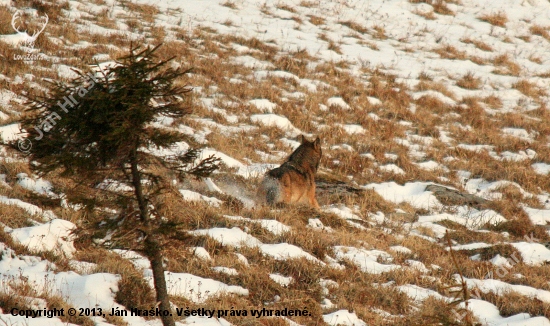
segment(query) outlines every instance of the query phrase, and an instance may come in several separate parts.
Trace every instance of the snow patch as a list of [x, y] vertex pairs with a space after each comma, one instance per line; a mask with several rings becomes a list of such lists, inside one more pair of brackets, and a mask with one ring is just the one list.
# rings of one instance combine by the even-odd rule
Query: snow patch
[[58, 254], [63, 254], [70, 259], [76, 250], [73, 244], [73, 237], [70, 232], [77, 227], [72, 222], [60, 219], [54, 219], [46, 223], [35, 226], [16, 229], [9, 231], [12, 237], [18, 242], [27, 247], [32, 251], [52, 251]]

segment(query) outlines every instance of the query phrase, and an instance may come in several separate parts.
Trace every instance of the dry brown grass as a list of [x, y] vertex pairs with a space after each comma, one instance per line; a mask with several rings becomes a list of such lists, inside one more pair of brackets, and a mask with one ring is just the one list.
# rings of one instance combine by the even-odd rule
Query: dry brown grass
[[473, 72], [469, 72], [463, 76], [456, 82], [457, 86], [467, 89], [479, 89], [481, 85], [481, 80], [479, 77], [475, 77], [475, 76]]
[[103, 10], [96, 17], [96, 21], [98, 25], [109, 29], [115, 29], [117, 28], [116, 21], [110, 17], [110, 10], [107, 8]]
[[[470, 171], [473, 176], [483, 178], [488, 181], [507, 180], [516, 182], [528, 191], [538, 192], [539, 187], [550, 185], [550, 180], [537, 175], [525, 162], [519, 162], [495, 160], [485, 152], [474, 152], [460, 149], [456, 149], [450, 152], [456, 157], [461, 159], [449, 163], [449, 167], [459, 169]], [[487, 137], [487, 131], [482, 130], [474, 133], [469, 132], [464, 134], [463, 142], [472, 144], [479, 143], [485, 144], [494, 141], [499, 141], [510, 150], [514, 152], [514, 147], [499, 136], [492, 136], [499, 133], [498, 129], [488, 134], [492, 137]], [[484, 128], [489, 128], [486, 123]], [[512, 141], [509, 137], [507, 140]], [[488, 123], [488, 121], [483, 122]]]
[[512, 87], [518, 90], [525, 95], [534, 98], [538, 98], [542, 96], [546, 96], [547, 94], [545, 90], [539, 87], [533, 83], [528, 81], [529, 80], [522, 79], [512, 85]]
[[337, 43], [331, 40], [329, 40], [328, 43], [328, 49], [333, 51], [337, 53], [338, 54], [343, 54], [341, 50], [340, 44]]
[[[58, 317], [63, 321], [68, 323], [72, 323], [85, 326], [92, 326], [96, 324], [89, 317], [83, 316], [79, 316], [79, 314], [72, 316], [69, 314], [65, 314], [65, 316]], [[62, 297], [58, 296], [48, 296], [44, 299], [47, 299], [49, 309], [53, 309], [55, 308], [60, 309], [64, 309], [64, 311], [68, 311], [70, 308], [77, 309], [81, 307], [74, 307], [64, 301]], [[128, 325], [124, 321], [117, 318], [116, 320], [123, 323], [119, 325]], [[110, 318], [113, 322], [113, 318]]]
[[481, 50], [489, 52], [493, 52], [493, 48], [488, 44], [480, 40], [471, 39], [470, 37], [461, 39], [461, 42], [468, 44], [472, 44]]
[[139, 309], [149, 309], [154, 306], [155, 299], [153, 290], [149, 286], [142, 276], [142, 272], [134, 267], [131, 262], [122, 258], [116, 254], [103, 249], [86, 248], [78, 251], [76, 256], [78, 260], [86, 261], [97, 264], [94, 272], [99, 273], [106, 272], [120, 275], [121, 279], [118, 284], [119, 290], [116, 294], [115, 300], [119, 303], [127, 307], [135, 307]]
[[[8, 22], [12, 19], [12, 15], [13, 15], [8, 8], [8, 6], [2, 5], [4, 6], [0, 6], [0, 22]], [[4, 23], [0, 25], [0, 35], [4, 35], [8, 34], [13, 33], [13, 29], [10, 24]]]
[[[215, 30], [203, 27], [193, 31], [179, 30], [177, 40], [168, 42], [158, 51], [162, 58], [176, 56], [176, 61], [194, 67], [194, 74], [183, 82], [201, 88], [203, 92], [188, 102], [195, 107], [194, 114], [222, 125], [230, 125], [224, 113], [210, 111], [197, 101], [199, 97], [215, 98], [214, 105], [239, 118], [239, 122], [231, 125], [251, 124], [248, 115], [261, 112], [246, 103], [251, 99], [264, 98], [278, 104], [274, 113], [286, 116], [294, 125], [305, 132], [322, 135], [324, 155], [321, 165], [324, 175], [330, 173], [334, 179], [349, 183], [348, 176], [360, 185], [392, 181], [402, 183], [421, 180], [442, 183], [440, 177], [446, 177], [449, 185], [461, 187], [454, 171], [465, 170], [489, 181], [505, 179], [519, 183], [524, 189], [537, 193], [539, 188], [550, 189], [550, 178], [535, 174], [530, 167], [531, 162], [505, 162], [496, 160], [485, 153], [475, 153], [457, 148], [450, 148], [437, 139], [445, 129], [457, 142], [494, 145], [495, 151], [535, 149], [540, 157], [549, 157], [550, 149], [540, 143], [550, 131], [548, 109], [490, 115], [483, 108], [499, 109], [504, 105], [497, 95], [462, 99], [457, 107], [447, 105], [434, 96], [424, 96], [413, 101], [410, 89], [395, 76], [364, 65], [361, 77], [350, 74], [348, 62], [321, 62], [304, 50], [282, 54], [270, 41], [218, 34]], [[184, 237], [166, 245], [167, 269], [174, 272], [185, 272], [248, 288], [249, 297], [223, 296], [209, 299], [203, 306], [246, 309], [273, 301], [275, 294], [282, 299], [271, 307], [306, 308], [312, 312], [312, 317], [292, 319], [303, 324], [322, 323], [322, 315], [334, 310], [321, 310], [318, 303], [326, 296], [341, 309], [350, 309], [366, 322], [375, 325], [423, 325], [431, 322], [451, 325], [456, 323], [446, 302], [431, 299], [412, 305], [412, 300], [393, 286], [377, 286], [392, 281], [397, 285], [414, 284], [444, 293], [444, 283], [449, 283], [454, 271], [448, 268], [450, 255], [437, 243], [431, 243], [411, 233], [405, 226], [427, 212], [406, 204], [392, 204], [370, 189], [356, 196], [321, 192], [317, 198], [322, 205], [341, 203], [354, 208], [367, 221], [372, 213], [382, 211], [387, 218], [381, 226], [359, 222], [369, 230], [361, 232], [336, 215], [292, 207], [274, 211], [265, 208], [250, 210], [230, 196], [209, 192], [201, 181], [190, 181], [180, 186], [225, 200], [221, 208], [212, 208], [200, 203], [184, 202], [176, 196], [162, 198], [164, 217], [176, 220], [184, 230], [214, 227], [239, 227], [265, 243], [289, 242], [322, 259], [333, 254], [333, 245], [344, 245], [384, 250], [392, 254], [395, 263], [402, 264], [411, 259], [444, 267], [428, 274], [441, 280], [436, 283], [409, 269], [374, 275], [362, 272], [350, 261], [341, 262], [347, 267], [344, 271], [321, 267], [302, 260], [276, 261], [254, 248], [234, 248], [222, 245], [209, 237]], [[499, 190], [505, 197], [488, 206], [510, 220], [483, 232], [472, 231], [456, 223], [445, 221], [437, 223], [450, 229], [451, 238], [460, 243], [485, 242], [494, 244], [508, 240], [498, 232], [508, 231], [512, 240], [520, 240], [523, 235], [533, 233], [545, 240], [542, 228], [532, 225], [520, 206], [541, 207], [535, 200], [524, 197], [511, 187]], [[212, 131], [206, 138], [209, 146], [243, 162], [262, 162], [266, 160], [255, 151], [273, 154], [280, 152], [288, 154], [292, 151], [280, 138], [291, 138], [279, 128], [258, 126], [257, 130], [223, 135], [218, 128], [193, 120], [176, 120], [173, 126], [183, 123], [198, 131], [208, 128]], [[77, 259], [99, 263], [97, 270], [122, 275], [117, 302], [130, 306], [140, 305], [146, 308], [155, 303], [140, 273], [130, 263], [111, 253], [83, 245], [78, 248]], [[239, 54], [232, 48], [233, 43], [250, 47], [249, 55], [302, 78], [320, 80], [332, 86], [311, 92], [292, 79], [269, 77], [264, 80], [250, 79], [253, 69], [231, 63], [231, 58]], [[421, 147], [427, 158], [445, 165], [451, 172], [421, 170], [415, 164], [407, 147], [397, 144], [396, 138], [405, 139], [409, 134], [434, 137], [433, 145]], [[222, 214], [239, 215], [254, 219], [264, 218], [275, 219], [292, 227], [292, 232], [277, 236], [253, 223], [229, 221]], [[414, 91], [434, 90], [456, 101], [457, 97], [449, 88], [449, 79], [423, 72]], [[546, 306], [539, 304], [529, 307], [524, 299], [511, 295], [515, 302], [502, 302], [506, 297], [486, 298], [510, 314], [528, 311], [534, 314], [547, 315]], [[83, 58], [99, 53], [107, 53], [117, 58], [116, 51], [107, 46], [113, 37], [83, 34], [82, 39], [99, 44], [65, 54]], [[508, 277], [504, 280], [546, 289], [549, 273], [546, 265], [537, 269], [519, 264], [515, 268], [527, 277], [522, 282]], [[456, 257], [468, 277], [483, 277], [493, 266], [486, 261], [476, 262], [470, 259], [471, 252], [459, 252]], [[0, 220], [12, 227], [27, 226], [31, 217], [19, 208], [0, 204]], [[43, 42], [50, 51], [65, 51], [64, 46], [82, 40], [71, 23], [51, 26], [51, 36], [67, 34], [61, 47]], [[56, 206], [41, 196], [30, 196], [22, 187], [0, 188], [0, 193], [34, 203], [42, 207]], [[467, 56], [458, 46], [444, 45], [435, 50], [442, 58], [466, 60], [486, 65], [486, 59]], [[226, 169], [212, 179], [220, 183], [229, 179], [240, 185], [245, 193], [254, 193], [258, 179], [242, 179]], [[540, 133], [535, 144], [503, 136], [502, 127], [516, 127]], [[389, 37], [381, 24], [370, 29], [350, 21], [340, 21], [357, 35], [368, 33], [381, 41]], [[518, 76], [522, 68], [505, 54], [495, 58], [496, 72]], [[522, 79], [513, 86], [529, 97], [538, 98], [546, 94], [530, 80]], [[448, 1], [410, 0], [431, 4], [434, 9], [425, 18], [436, 19], [435, 13], [452, 15]], [[322, 112], [318, 106], [334, 95], [342, 98], [353, 107], [349, 110], [332, 107]], [[480, 89], [481, 80], [469, 71], [455, 83], [466, 89]], [[136, 21], [134, 29], [141, 29], [160, 41], [168, 31]], [[317, 218], [334, 229], [333, 234], [307, 228], [309, 218]], [[294, 283], [288, 287], [281, 286], [267, 277], [270, 272], [294, 277]], [[393, 162], [405, 171], [405, 175], [397, 176], [380, 172], [378, 166]], [[203, 246], [212, 257], [212, 261], [201, 260], [182, 247]], [[510, 256], [510, 246], [496, 246], [482, 253], [485, 260], [497, 254]], [[366, 130], [364, 134], [349, 135], [338, 124], [359, 124]], [[339, 285], [324, 295], [319, 284], [321, 278], [335, 280]], [[485, 51], [493, 51], [492, 47], [483, 41], [466, 38], [461, 41]], [[19, 171], [26, 172], [27, 168], [14, 163], [1, 172], [11, 178]], [[225, 266], [237, 269], [239, 275], [231, 276], [212, 271], [213, 266]], [[397, 254], [389, 251], [389, 246], [398, 244], [411, 248], [414, 254]], [[173, 297], [171, 301], [180, 306], [198, 307], [202, 306], [180, 297]], [[150, 10], [149, 19], [155, 19], [155, 8], [135, 8], [137, 20]], [[81, 216], [56, 209], [57, 216], [77, 222]], [[305, 98], [282, 100], [285, 92], [306, 92]], [[7, 73], [16, 76], [29, 66], [5, 66]], [[227, 318], [235, 324], [254, 324], [257, 320], [249, 318]], [[235, 253], [244, 254], [252, 265], [246, 266], [235, 259]], [[307, 18], [314, 25], [326, 24], [324, 18], [312, 15]], [[349, 144], [355, 151], [329, 149], [336, 144]], [[384, 317], [372, 310], [373, 306], [400, 317]], [[324, 36], [330, 49], [341, 52], [340, 45]], [[41, 257], [60, 262], [61, 268], [66, 268], [62, 260], [43, 252]], [[309, 8], [319, 6], [317, 2], [301, 1], [300, 6]], [[430, 228], [418, 228], [420, 234], [437, 236]], [[383, 104], [372, 106], [366, 96], [377, 97]], [[105, 26], [112, 23], [104, 13], [98, 19]], [[222, 5], [236, 10], [238, 2], [226, 1]], [[279, 320], [262, 320], [263, 324], [274, 325], [284, 324]], [[451, 124], [456, 122], [473, 129], [467, 132]], [[296, 8], [279, 5], [278, 9], [296, 13]], [[229, 78], [239, 78], [244, 82], [238, 85], [229, 82]], [[395, 162], [385, 157], [388, 152], [398, 156]], [[116, 46], [125, 46], [130, 42], [116, 40]], [[367, 152], [375, 156], [373, 161], [361, 155]], [[456, 161], [444, 162], [446, 156], [456, 157]], [[27, 86], [9, 86], [19, 92]], [[375, 113], [381, 120], [369, 117], [367, 113]], [[13, 304], [25, 305], [13, 298]], [[407, 213], [396, 213], [397, 207]]]
[[[448, 233], [448, 235], [452, 240], [456, 241], [460, 244], [464, 244], [478, 242], [484, 242], [494, 244], [502, 242], [506, 240], [506, 238], [500, 234], [496, 233], [480, 232], [473, 231], [460, 224], [447, 220], [445, 220], [437, 223], [453, 230]], [[488, 258], [489, 259], [493, 258], [494, 255]]]
[[519, 313], [528, 313], [532, 316], [544, 316], [550, 319], [550, 305], [540, 300], [533, 300], [533, 299], [515, 292], [508, 292], [497, 295], [491, 292], [485, 293], [479, 291], [482, 300], [488, 301], [496, 305], [499, 310], [500, 314], [504, 317], [515, 315]]
[[357, 32], [362, 34], [366, 34], [368, 31], [368, 29], [362, 25], [353, 21], [341, 21], [338, 23], [349, 28]]
[[414, 13], [415, 14], [420, 16], [428, 20], [433, 20], [437, 19], [433, 11], [423, 12], [425, 11], [415, 10]]
[[[256, 150], [267, 152], [270, 152], [269, 148], [263, 143], [257, 145], [258, 141], [244, 132], [232, 135], [231, 137], [227, 137], [215, 131], [208, 136], [208, 140], [213, 143], [221, 145], [225, 149], [224, 153], [236, 159], [243, 161], [244, 158], [257, 159], [261, 158], [256, 154]], [[257, 130], [263, 134], [270, 134], [270, 131], [275, 127], [263, 127]], [[275, 132], [279, 132], [277, 129]]]
[[234, 10], [238, 9], [237, 5], [236, 5], [235, 1], [227, 0], [229, 1], [226, 1], [222, 3], [221, 4], [221, 5], [229, 8]]
[[[25, 173], [28, 175], [32, 175], [28, 165], [23, 164], [20, 162], [14, 161], [16, 162], [4, 162], [0, 163], [0, 174], [5, 174], [6, 183], [11, 186], [15, 186], [17, 179], [17, 175], [21, 173]], [[17, 189], [12, 189], [14, 188], [9, 189], [6, 187], [1, 187], [0, 190], [5, 194], [13, 195], [20, 196], [18, 195], [25, 196]]]
[[360, 40], [359, 39], [358, 44], [364, 45], [368, 47], [373, 50], [378, 51], [379, 51], [379, 48], [377, 44], [376, 43], [364, 40]]
[[443, 58], [446, 59], [451, 59], [455, 60], [456, 59], [465, 60], [467, 57], [465, 52], [463, 51], [458, 50], [455, 46], [449, 45], [447, 45], [449, 44], [438, 47], [432, 51], [438, 54]]
[[409, 0], [409, 2], [414, 3], [425, 3], [431, 5], [433, 8], [434, 12], [443, 15], [454, 15], [454, 12], [447, 6], [447, 2], [451, 2], [453, 1], [439, 0]]
[[301, 78], [304, 78], [309, 74], [308, 63], [314, 59], [309, 55], [307, 51], [303, 50], [299, 50], [297, 51], [291, 52], [287, 55], [277, 56], [273, 63], [277, 68], [281, 70], [290, 72], [296, 75]]
[[423, 91], [430, 90], [436, 91], [452, 99], [456, 100], [456, 97], [454, 93], [443, 83], [431, 80], [430, 76], [427, 75], [423, 77], [422, 76], [418, 79], [422, 80], [415, 86], [415, 90], [419, 91]]
[[280, 3], [276, 5], [276, 8], [282, 10], [288, 11], [292, 13], [297, 13], [296, 9], [295, 9], [288, 5], [283, 3]]
[[431, 4], [434, 10], [434, 12], [443, 15], [449, 15], [454, 16], [455, 13], [448, 7], [445, 1], [441, 0], [433, 0]]
[[532, 34], [540, 36], [548, 40], [550, 40], [550, 35], [548, 31], [548, 27], [543, 26], [539, 25], [534, 25], [529, 28], [529, 29]]
[[490, 14], [486, 14], [482, 15], [478, 18], [483, 21], [499, 27], [505, 27], [508, 20], [506, 13], [501, 11], [501, 12], [494, 13]]
[[[257, 248], [241, 248], [236, 250], [222, 246], [218, 243], [206, 237], [197, 237], [188, 243], [203, 246], [208, 250], [214, 261], [206, 262], [193, 256], [189, 253], [174, 245], [167, 248], [167, 257], [169, 257], [169, 269], [178, 272], [186, 272], [205, 277], [214, 278], [228, 284], [238, 284], [248, 289], [251, 294], [248, 298], [225, 296], [209, 299], [208, 303], [217, 307], [230, 309], [230, 306], [247, 308], [271, 301], [278, 294], [282, 300], [272, 308], [285, 306], [294, 309], [307, 307], [312, 314], [310, 318], [297, 318], [303, 321], [321, 318], [321, 312], [317, 304], [321, 296], [321, 289], [318, 281], [321, 274], [321, 267], [304, 260], [276, 261], [261, 254]], [[295, 281], [288, 287], [283, 287], [272, 281], [265, 271], [293, 277]], [[234, 276], [218, 273], [212, 270], [211, 266], [221, 266], [236, 268], [240, 274]], [[235, 258], [235, 252], [239, 252], [247, 258], [251, 265], [247, 266], [237, 262]], [[252, 317], [247, 318], [230, 318], [234, 322], [244, 322]], [[254, 231], [268, 235], [251, 225]], [[184, 301], [180, 303], [190, 304]]]
[[519, 76], [520, 72], [521, 72], [521, 68], [517, 63], [513, 61], [509, 58], [508, 54], [497, 55], [493, 60], [494, 66], [498, 66], [493, 72], [497, 74], [506, 75]]
[[138, 15], [147, 22], [149, 23], [153, 23], [155, 19], [155, 16], [160, 12], [158, 8], [156, 6], [147, 4], [141, 4], [135, 3], [131, 1], [123, 1], [122, 4], [131, 12]]
[[[515, 261], [520, 261], [520, 263], [514, 264], [512, 269], [504, 276], [502, 272], [500, 278], [504, 281], [513, 284], [518, 284], [523, 285], [530, 286], [547, 291], [550, 290], [550, 284], [546, 281], [550, 275], [548, 263], [540, 266], [533, 266], [522, 263], [518, 255], [511, 258]], [[517, 275], [518, 274], [524, 275], [529, 277], [518, 278]], [[499, 278], [499, 275], [494, 276]]]
[[531, 41], [531, 35], [522, 35], [517, 37], [522, 40], [527, 43]]
[[[15, 308], [19, 310], [23, 310], [32, 309], [33, 306], [31, 301], [28, 296], [17, 295], [12, 292], [11, 285], [3, 279], [4, 284], [4, 288], [0, 292], [0, 307], [9, 307], [11, 311], [11, 309]], [[22, 293], [26, 292], [26, 291], [16, 291]], [[17, 290], [19, 289], [16, 287]]]
[[297, 16], [293, 16], [292, 19], [293, 20], [300, 25], [303, 23], [303, 19], [301, 17]]
[[528, 59], [532, 62], [539, 64], [542, 64], [543, 63], [542, 59], [538, 56], [534, 55], [530, 55]]
[[313, 15], [311, 15], [307, 17], [309, 17], [309, 21], [313, 24], [317, 26], [322, 25], [325, 23], [325, 19], [321, 17]]
[[537, 77], [545, 78], [549, 78], [550, 76], [550, 71], [546, 71], [546, 72], [536, 74]]
[[492, 108], [495, 109], [502, 107], [502, 101], [496, 96], [492, 95], [481, 99], [481, 100]]
[[318, 2], [312, 1], [300, 1], [300, 6], [308, 8], [312, 8], [319, 4]]
[[[8, 77], [13, 78], [18, 75], [23, 71], [28, 71], [29, 67], [24, 61], [20, 60], [12, 60], [13, 56], [24, 54], [20, 49], [17, 49], [6, 43], [0, 41], [0, 71], [2, 71], [2, 74]], [[16, 93], [16, 94], [20, 93], [24, 85], [21, 84], [17, 85], [12, 85], [15, 83], [10, 83], [11, 85], [8, 89]]]
[[386, 34], [386, 32], [383, 26], [379, 25], [375, 25], [371, 28], [373, 28], [373, 30], [371, 33], [372, 36], [376, 39], [380, 40], [384, 40], [388, 38]]
[[18, 8], [33, 8], [37, 10], [40, 15], [47, 14], [51, 22], [52, 21], [60, 21], [62, 17], [62, 10], [70, 10], [70, 5], [68, 1], [63, 1], [49, 2], [37, 0], [23, 0], [18, 2], [14, 5]]
[[[334, 294], [337, 299], [335, 303], [342, 307], [353, 307], [354, 311], [357, 310], [358, 314], [366, 316], [365, 320], [377, 320], [377, 318], [367, 311], [374, 308], [382, 309], [394, 315], [405, 314], [409, 312], [409, 305], [406, 303], [410, 300], [405, 294], [395, 289], [389, 288], [385, 288], [381, 286], [373, 286], [372, 284], [381, 281], [374, 276], [361, 272], [355, 265], [348, 263], [346, 267], [347, 273], [353, 281], [340, 283], [338, 288], [334, 289]], [[339, 279], [344, 275], [335, 275], [335, 279]], [[370, 307], [370, 309], [365, 308]]]

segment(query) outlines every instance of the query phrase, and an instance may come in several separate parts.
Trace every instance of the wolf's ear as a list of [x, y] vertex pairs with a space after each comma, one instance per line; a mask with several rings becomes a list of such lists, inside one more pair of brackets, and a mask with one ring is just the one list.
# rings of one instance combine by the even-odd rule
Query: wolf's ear
[[299, 136], [301, 137], [300, 138], [301, 144], [307, 143], [307, 140], [303, 134]]
[[316, 149], [319, 149], [320, 147], [320, 139], [318, 136], [313, 143], [314, 144], [314, 148]]

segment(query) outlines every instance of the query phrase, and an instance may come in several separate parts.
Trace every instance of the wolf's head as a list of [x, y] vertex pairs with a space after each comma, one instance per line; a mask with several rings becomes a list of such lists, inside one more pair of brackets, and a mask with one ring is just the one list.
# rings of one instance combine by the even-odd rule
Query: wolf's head
[[307, 169], [307, 168], [312, 169], [314, 173], [317, 171], [322, 154], [322, 151], [320, 143], [320, 138], [318, 137], [312, 142], [308, 141], [305, 136], [301, 135], [301, 145], [289, 156], [288, 162], [291, 162], [295, 165]]

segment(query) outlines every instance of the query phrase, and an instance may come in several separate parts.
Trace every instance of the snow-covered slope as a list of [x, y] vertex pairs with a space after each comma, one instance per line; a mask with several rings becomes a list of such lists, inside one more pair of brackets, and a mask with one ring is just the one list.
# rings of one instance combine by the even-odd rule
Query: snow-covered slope
[[[550, 201], [550, 115], [547, 90], [550, 85], [550, 2], [542, 0], [335, 0], [327, 1], [287, 0], [261, 2], [249, 0], [84, 1], [48, 2], [34, 9], [0, 0], [0, 136], [6, 143], [22, 136], [17, 121], [25, 108], [24, 94], [33, 89], [43, 89], [45, 78], [66, 80], [75, 74], [69, 68], [81, 68], [97, 60], [104, 66], [126, 53], [131, 42], [146, 45], [162, 43], [160, 57], [175, 57], [174, 65], [194, 68], [185, 82], [192, 87], [193, 116], [183, 121], [160, 116], [156, 125], [186, 134], [204, 147], [201, 157], [218, 156], [225, 168], [206, 180], [178, 185], [181, 197], [191, 207], [169, 206], [166, 217], [180, 218], [190, 242], [166, 243], [168, 289], [175, 309], [212, 309], [212, 317], [175, 315], [178, 325], [238, 325], [259, 321], [251, 312], [268, 309], [259, 322], [271, 325], [408, 325], [466, 323], [472, 318], [483, 325], [550, 325], [550, 286], [548, 282]], [[32, 174], [24, 157], [6, 146], [0, 153], [0, 318], [8, 325], [124, 324], [133, 325], [160, 325], [160, 319], [130, 315], [131, 308], [153, 306], [137, 288], [153, 285], [149, 262], [135, 251], [116, 248], [98, 249], [98, 243], [109, 243], [109, 235], [96, 243], [79, 243], [71, 232], [84, 216], [77, 205], [66, 202], [63, 192], [70, 191], [64, 180], [45, 180]], [[270, 210], [256, 205], [255, 189], [263, 172], [281, 163], [298, 144], [298, 135], [321, 136], [324, 155], [319, 176], [319, 212], [293, 208]], [[13, 308], [41, 310], [65, 307], [127, 312], [114, 316], [31, 318], [20, 317]], [[19, 42], [27, 36], [13, 32], [10, 21], [18, 11], [34, 24], [46, 12], [50, 19], [32, 49]], [[160, 157], [189, 148], [189, 144], [183, 143], [169, 150], [149, 149]], [[109, 190], [122, 191], [130, 186], [104, 181]], [[308, 311], [303, 315], [274, 315], [285, 309]], [[452, 294], [462, 283], [471, 296]], [[98, 208], [106, 216], [118, 213], [107, 208]], [[36, 61], [15, 60], [30, 53]], [[445, 186], [447, 197], [436, 192]]]

